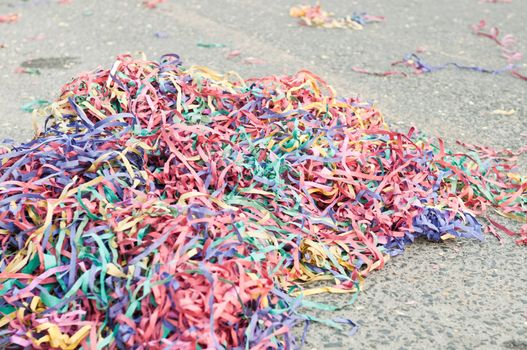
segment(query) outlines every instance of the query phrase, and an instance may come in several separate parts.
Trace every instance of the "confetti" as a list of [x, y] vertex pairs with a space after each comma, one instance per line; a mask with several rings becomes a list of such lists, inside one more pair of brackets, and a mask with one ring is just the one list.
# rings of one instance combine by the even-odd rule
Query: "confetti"
[[22, 67], [18, 67], [15, 69], [15, 73], [22, 74], [36, 75], [40, 75], [41, 73], [39, 69], [35, 68], [28, 68]]
[[352, 71], [363, 74], [377, 76], [384, 77], [398, 75], [404, 77], [408, 77], [408, 74], [398, 71], [391, 71], [377, 72], [373, 72], [363, 68], [357, 67], [351, 67]]
[[[522, 222], [527, 222], [527, 179], [517, 172], [516, 161], [521, 152], [462, 144], [466, 152], [447, 151], [441, 140], [433, 142], [412, 129], [403, 134], [389, 129], [379, 111], [359, 99], [339, 97], [331, 86], [307, 70], [291, 76], [273, 76], [244, 80], [234, 73], [223, 76], [202, 66], [185, 67], [177, 55], [163, 56], [159, 62], [139, 60], [127, 55], [119, 56], [111, 69], [101, 69], [81, 75], [63, 87], [58, 99], [33, 112], [35, 117], [47, 117], [44, 129], [30, 142], [0, 147], [0, 282], [0, 346], [67, 349], [120, 348], [184, 349], [211, 348], [289, 349], [299, 347], [304, 339], [295, 339], [290, 330], [296, 325], [316, 321], [354, 334], [358, 325], [347, 319], [323, 320], [304, 314], [305, 307], [333, 311], [337, 307], [314, 303], [304, 297], [318, 293], [356, 293], [370, 272], [377, 270], [419, 236], [438, 241], [459, 237], [483, 239], [483, 230], [475, 215], [484, 216], [491, 210]], [[527, 224], [514, 236], [519, 244], [527, 244]]]
[[352, 70], [358, 73], [369, 75], [386, 77], [387, 76], [394, 76], [398, 75], [403, 77], [407, 77], [410, 75], [418, 75], [431, 73], [453, 67], [462, 70], [467, 70], [481, 73], [498, 75], [508, 73], [520, 79], [527, 80], [527, 77], [526, 77], [519, 73], [513, 65], [509, 65], [499, 69], [495, 69], [462, 64], [454, 62], [449, 62], [438, 65], [430, 65], [416, 53], [411, 53], [404, 56], [401, 60], [393, 62], [391, 66], [402, 66], [410, 69], [410, 71], [406, 72], [398, 70], [392, 70], [379, 72], [375, 72], [359, 67], [352, 67]]
[[203, 43], [199, 42], [201, 43], [197, 43], [197, 47], [206, 48], [222, 48], [226, 47], [226, 45], [219, 43]]
[[242, 60], [242, 61], [244, 64], [255, 65], [264, 65], [268, 63], [265, 60], [253, 57], [247, 57]]
[[453, 67], [462, 70], [466, 70], [489, 74], [502, 74], [511, 71], [512, 67], [508, 66], [501, 69], [493, 69], [476, 66], [465, 65], [454, 62], [450, 62], [439, 65], [430, 65], [416, 53], [411, 53], [404, 56], [401, 60], [393, 62], [391, 66], [400, 66], [411, 69], [409, 71], [393, 70], [378, 72], [373, 72], [360, 67], [352, 67], [352, 70], [358, 73], [369, 75], [386, 77], [387, 76], [398, 76], [407, 77], [411, 75], [418, 75], [431, 73]]
[[156, 37], [161, 39], [165, 39], [169, 37], [169, 34], [167, 32], [159, 31], [161, 32], [157, 32], [153, 35]]
[[157, 8], [158, 5], [163, 3], [167, 0], [147, 0], [143, 1], [144, 6], [145, 6], [150, 9], [154, 9]]
[[233, 50], [231, 51], [226, 54], [226, 58], [228, 59], [232, 59], [241, 55], [241, 51], [239, 50]]
[[36, 100], [31, 102], [30, 102], [22, 106], [21, 109], [26, 112], [30, 113], [44, 106], [46, 106], [50, 104], [50, 102], [45, 100]]
[[301, 24], [306, 26], [322, 28], [347, 28], [357, 30], [362, 30], [365, 24], [384, 21], [384, 17], [380, 16], [372, 16], [365, 13], [355, 14], [341, 18], [335, 18], [334, 14], [323, 10], [319, 4], [312, 6], [295, 6], [290, 9], [290, 16], [294, 18], [299, 18]]
[[518, 70], [517, 63], [523, 59], [523, 54], [517, 51], [516, 47], [517, 41], [516, 37], [511, 34], [507, 34], [500, 38], [500, 30], [496, 27], [491, 27], [487, 33], [485, 30], [487, 22], [481, 19], [479, 23], [472, 26], [472, 30], [475, 35], [485, 37], [491, 40], [497, 44], [501, 51], [502, 57], [506, 59], [510, 66], [510, 74], [517, 78], [524, 80], [527, 80], [527, 76], [522, 75]]
[[0, 23], [13, 23], [18, 21], [20, 17], [20, 15], [18, 14], [10, 14], [6, 15], [0, 15]]
[[492, 111], [492, 114], [499, 115], [509, 116], [514, 114], [517, 112], [513, 109], [505, 110], [501, 109], [497, 109]]

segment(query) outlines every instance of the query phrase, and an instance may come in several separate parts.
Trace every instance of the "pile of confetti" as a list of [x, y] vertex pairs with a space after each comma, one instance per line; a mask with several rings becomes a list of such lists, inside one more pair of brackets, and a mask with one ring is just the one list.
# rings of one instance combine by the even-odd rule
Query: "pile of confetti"
[[[517, 153], [466, 145], [467, 153], [446, 151], [441, 140], [435, 145], [411, 129], [406, 135], [389, 129], [377, 109], [354, 98], [338, 98], [334, 90], [317, 76], [304, 70], [292, 76], [275, 76], [245, 80], [234, 74], [223, 76], [202, 67], [184, 67], [177, 55], [166, 55], [157, 63], [120, 55], [112, 68], [83, 74], [64, 86], [58, 99], [34, 113], [48, 116], [43, 131], [31, 142], [0, 147], [0, 345], [44, 349], [168, 349], [239, 348], [280, 349], [300, 346], [304, 338], [294, 338], [291, 328], [301, 322], [320, 321], [299, 311], [305, 307], [335, 308], [319, 305], [304, 298], [322, 292], [343, 293], [358, 291], [365, 277], [419, 236], [438, 241], [455, 237], [483, 238], [483, 229], [475, 217], [492, 211], [525, 222], [527, 218], [527, 179], [514, 171]], [[527, 226], [517, 233], [497, 224], [521, 244], [527, 244]], [[348, 327], [355, 325], [349, 320], [328, 320], [326, 324]]]
[[380, 16], [372, 16], [364, 13], [358, 14], [354, 14], [351, 16], [346, 16], [342, 18], [336, 18], [333, 13], [325, 12], [319, 4], [312, 6], [305, 5], [299, 6], [295, 6], [290, 9], [290, 17], [299, 18], [301, 24], [307, 26], [323, 28], [345, 28], [357, 30], [362, 30], [365, 24], [375, 22], [380, 22], [384, 20], [384, 17]]

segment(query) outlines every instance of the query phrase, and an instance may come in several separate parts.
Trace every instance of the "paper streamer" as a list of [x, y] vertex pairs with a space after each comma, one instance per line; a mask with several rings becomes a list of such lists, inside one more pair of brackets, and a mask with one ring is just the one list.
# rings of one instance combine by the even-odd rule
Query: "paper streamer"
[[[436, 241], [457, 237], [482, 239], [482, 228], [475, 215], [485, 215], [490, 209], [518, 221], [527, 222], [526, 178], [516, 172], [517, 152], [466, 145], [466, 153], [454, 153], [412, 130], [405, 134], [389, 130], [380, 112], [370, 105], [354, 98], [340, 98], [324, 80], [305, 70], [291, 76], [273, 76], [244, 80], [233, 72], [223, 76], [204, 67], [185, 67], [174, 53], [154, 62], [119, 56], [111, 68], [83, 74], [62, 88], [59, 98], [34, 112], [36, 117], [47, 117], [44, 129], [29, 143], [10, 143], [0, 148], [0, 345], [44, 349], [169, 349], [291, 349], [304, 343], [290, 332], [297, 323], [314, 321], [356, 332], [356, 324], [349, 320], [319, 320], [300, 311], [301, 307], [335, 311], [336, 306], [311, 303], [306, 296], [318, 293], [356, 293], [370, 271], [382, 268], [389, 257], [401, 253], [405, 246], [421, 236]], [[509, 232], [521, 243], [527, 243], [526, 227], [520, 233]]]
[[290, 16], [294, 18], [298, 18], [301, 25], [320, 28], [344, 28], [356, 30], [362, 30], [367, 23], [380, 22], [384, 21], [384, 17], [380, 16], [374, 16], [363, 13], [354, 13], [353, 15], [340, 18], [336, 18], [333, 13], [327, 12], [321, 8], [320, 4], [311, 6], [305, 5], [295, 6], [290, 9]]

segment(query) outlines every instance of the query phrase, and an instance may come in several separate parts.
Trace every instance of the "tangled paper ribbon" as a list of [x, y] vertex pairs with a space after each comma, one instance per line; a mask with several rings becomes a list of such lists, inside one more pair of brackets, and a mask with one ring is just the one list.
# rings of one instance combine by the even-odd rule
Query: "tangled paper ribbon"
[[400, 66], [409, 68], [409, 71], [391, 70], [377, 72], [368, 70], [360, 67], [352, 67], [351, 69], [355, 72], [368, 75], [384, 77], [393, 76], [398, 76], [407, 77], [411, 74], [416, 75], [432, 73], [452, 67], [457, 69], [477, 72], [487, 74], [495, 74], [493, 75], [508, 73], [516, 78], [527, 81], [527, 76], [521, 73], [517, 63], [522, 60], [523, 54], [517, 51], [515, 47], [516, 39], [513, 35], [508, 34], [499, 39], [500, 30], [496, 27], [492, 27], [489, 32], [485, 32], [486, 22], [482, 20], [477, 24], [472, 26], [473, 33], [479, 36], [486, 37], [495, 42], [500, 48], [502, 53], [502, 57], [506, 59], [508, 64], [504, 67], [499, 69], [487, 68], [478, 66], [461, 64], [454, 62], [449, 62], [439, 65], [432, 65], [428, 63], [416, 53], [407, 54], [400, 60], [391, 63], [391, 67]]
[[[177, 55], [166, 55], [158, 63], [120, 56], [110, 70], [99, 70], [79, 76], [63, 88], [59, 99], [34, 113], [48, 116], [44, 131], [29, 143], [0, 147], [0, 346], [67, 349], [185, 349], [216, 348], [287, 349], [300, 345], [291, 334], [292, 325], [315, 318], [298, 313], [301, 306], [337, 309], [304, 300], [304, 296], [324, 292], [343, 293], [356, 291], [370, 271], [382, 268], [388, 257], [399, 253], [419, 235], [435, 241], [455, 237], [483, 238], [481, 227], [474, 217], [492, 208], [508, 217], [526, 222], [526, 179], [514, 172], [514, 152], [466, 146], [473, 150], [463, 155], [446, 151], [441, 141], [436, 147], [412, 130], [406, 135], [388, 129], [377, 109], [356, 99], [337, 97], [333, 89], [317, 76], [304, 70], [293, 76], [272, 76], [244, 81], [235, 74], [221, 76], [203, 67], [184, 67]], [[350, 320], [333, 320], [326, 324], [355, 326]], [[327, 281], [325, 286], [310, 288], [308, 282]], [[517, 241], [527, 243], [525, 228]]]
[[509, 65], [510, 74], [515, 77], [527, 81], [527, 75], [521, 74], [517, 63], [523, 59], [523, 54], [516, 49], [517, 38], [511, 34], [507, 34], [500, 38], [500, 31], [497, 27], [493, 27], [487, 32], [485, 31], [486, 21], [480, 19], [479, 23], [472, 26], [472, 30], [475, 35], [485, 37], [490, 39], [497, 44], [497, 45], [501, 50], [502, 57], [506, 59]]
[[384, 21], [384, 17], [380, 16], [372, 16], [365, 13], [355, 13], [350, 16], [346, 16], [342, 18], [335, 18], [333, 13], [327, 12], [321, 8], [320, 4], [311, 6], [305, 5], [295, 6], [290, 9], [290, 17], [299, 18], [300, 24], [311, 27], [326, 28], [345, 28], [357, 30], [362, 30], [365, 24]]

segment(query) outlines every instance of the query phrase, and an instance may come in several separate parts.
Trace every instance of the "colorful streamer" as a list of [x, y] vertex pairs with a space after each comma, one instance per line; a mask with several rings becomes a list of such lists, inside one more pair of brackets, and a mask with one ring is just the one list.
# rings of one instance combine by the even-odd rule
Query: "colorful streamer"
[[506, 59], [510, 67], [509, 71], [512, 76], [523, 80], [527, 80], [527, 76], [520, 73], [517, 63], [523, 59], [523, 54], [516, 49], [517, 40], [515, 36], [511, 34], [507, 34], [500, 38], [500, 31], [497, 27], [493, 27], [487, 32], [485, 31], [486, 21], [482, 20], [477, 24], [472, 26], [472, 30], [475, 35], [489, 38], [497, 44], [501, 51], [502, 57]]
[[306, 26], [322, 28], [345, 28], [357, 30], [362, 30], [365, 24], [384, 21], [384, 17], [380, 16], [372, 16], [365, 13], [355, 13], [350, 16], [346, 16], [342, 18], [336, 18], [333, 13], [325, 12], [319, 4], [312, 6], [303, 5], [301, 6], [295, 6], [290, 9], [290, 17], [299, 18], [301, 24]]
[[410, 75], [418, 75], [436, 72], [451, 67], [461, 70], [465, 70], [488, 74], [502, 74], [507, 73], [516, 78], [527, 81], [527, 76], [520, 72], [517, 63], [523, 59], [523, 54], [517, 51], [515, 47], [517, 40], [513, 35], [508, 34], [499, 39], [500, 32], [497, 27], [492, 27], [489, 32], [485, 32], [486, 22], [482, 20], [477, 24], [472, 26], [472, 30], [474, 34], [491, 39], [500, 47], [502, 55], [507, 61], [507, 66], [499, 69], [494, 69], [477, 66], [460, 64], [455, 62], [449, 62], [439, 65], [434, 66], [429, 64], [416, 53], [407, 54], [399, 61], [392, 62], [391, 66], [402, 66], [410, 69], [410, 72], [398, 70], [390, 70], [378, 72], [370, 71], [360, 67], [351, 67], [352, 71], [363, 74], [382, 77], [395, 76], [407, 77]]
[[[125, 55], [118, 57], [112, 68], [83, 74], [63, 87], [59, 98], [33, 113], [47, 117], [44, 129], [29, 143], [4, 145], [0, 150], [0, 345], [40, 349], [291, 349], [303, 344], [291, 331], [294, 325], [316, 321], [357, 331], [352, 320], [320, 320], [300, 312], [301, 307], [337, 310], [334, 306], [312, 303], [304, 297], [318, 293], [357, 293], [365, 277], [418, 237], [437, 241], [457, 237], [483, 239], [482, 228], [475, 215], [486, 215], [490, 210], [525, 223], [527, 219], [527, 179], [515, 172], [518, 153], [468, 145], [465, 154], [447, 151], [440, 140], [435, 145], [412, 129], [406, 135], [390, 130], [375, 107], [353, 98], [339, 98], [333, 89], [317, 76], [305, 70], [291, 76], [274, 76], [244, 80], [234, 73], [223, 76], [204, 67], [185, 67], [177, 55], [165, 55], [159, 62], [143, 61]], [[520, 244], [527, 244], [527, 226], [517, 233], [492, 225], [514, 236]]]

